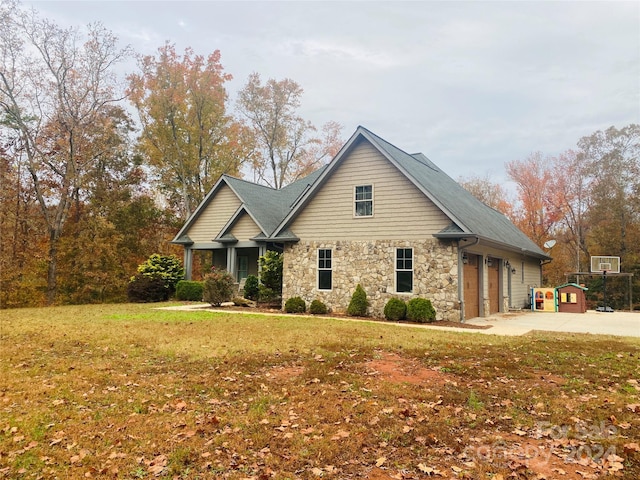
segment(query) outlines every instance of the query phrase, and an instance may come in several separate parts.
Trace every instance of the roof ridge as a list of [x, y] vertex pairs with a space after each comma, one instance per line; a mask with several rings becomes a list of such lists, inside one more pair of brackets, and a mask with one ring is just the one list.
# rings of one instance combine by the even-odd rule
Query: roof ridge
[[236, 177], [232, 175], [226, 174], [222, 174], [222, 177], [233, 180], [245, 183], [254, 186], [265, 188], [274, 191], [279, 191], [279, 189], [276, 189], [270, 186], [251, 181], [247, 180], [243, 178]]

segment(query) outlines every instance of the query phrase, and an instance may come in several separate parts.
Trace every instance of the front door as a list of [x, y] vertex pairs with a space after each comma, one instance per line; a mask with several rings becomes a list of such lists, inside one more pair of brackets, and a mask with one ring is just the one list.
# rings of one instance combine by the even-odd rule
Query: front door
[[248, 274], [248, 264], [249, 266], [248, 256], [237, 256], [238, 266], [237, 279], [239, 283], [242, 279], [243, 279], [247, 278]]

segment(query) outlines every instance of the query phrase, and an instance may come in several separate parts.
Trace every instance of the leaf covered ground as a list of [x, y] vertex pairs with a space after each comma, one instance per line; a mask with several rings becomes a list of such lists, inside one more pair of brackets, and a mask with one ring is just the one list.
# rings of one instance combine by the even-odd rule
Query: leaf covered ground
[[382, 323], [347, 322], [331, 319], [152, 310], [148, 305], [105, 305], [1, 311], [0, 478], [312, 479], [316, 478], [409, 479], [553, 479], [640, 478], [640, 343], [637, 339], [538, 333], [510, 339], [468, 332], [444, 332], [426, 328], [400, 328]]

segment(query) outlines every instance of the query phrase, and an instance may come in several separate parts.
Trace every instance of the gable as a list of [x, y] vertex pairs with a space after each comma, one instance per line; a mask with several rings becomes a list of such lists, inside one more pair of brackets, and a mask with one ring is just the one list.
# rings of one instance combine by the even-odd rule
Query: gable
[[247, 241], [257, 236], [262, 233], [260, 228], [246, 212], [241, 215], [227, 232], [224, 232], [225, 235], [229, 233], [235, 237], [239, 241]]
[[183, 234], [187, 235], [195, 243], [207, 243], [212, 241], [219, 233], [240, 206], [241, 202], [235, 194], [226, 184], [222, 184], [213, 197], [195, 220]]
[[[320, 186], [299, 214], [290, 225], [290, 229], [301, 239], [406, 239], [421, 238], [435, 234], [451, 223], [448, 217], [369, 142], [362, 139], [347, 153], [325, 183]], [[361, 185], [373, 185], [374, 215], [370, 217], [354, 217], [354, 187]]]

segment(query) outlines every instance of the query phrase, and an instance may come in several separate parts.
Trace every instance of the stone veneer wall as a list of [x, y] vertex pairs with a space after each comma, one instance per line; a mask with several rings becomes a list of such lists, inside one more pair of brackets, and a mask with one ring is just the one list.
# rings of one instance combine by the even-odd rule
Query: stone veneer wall
[[[385, 304], [391, 297], [398, 297], [406, 301], [417, 296], [430, 299], [436, 311], [437, 320], [460, 321], [460, 306], [458, 298], [457, 246], [433, 239], [419, 241], [309, 241], [286, 245], [284, 253], [283, 280], [283, 301], [298, 295], [308, 303], [315, 299], [322, 301], [334, 312], [345, 313], [358, 282], [365, 290], [370, 303], [369, 315], [382, 317]], [[395, 248], [413, 248], [414, 262], [414, 293], [395, 293]], [[332, 291], [317, 290], [317, 252], [319, 248], [332, 249], [333, 262]]]

